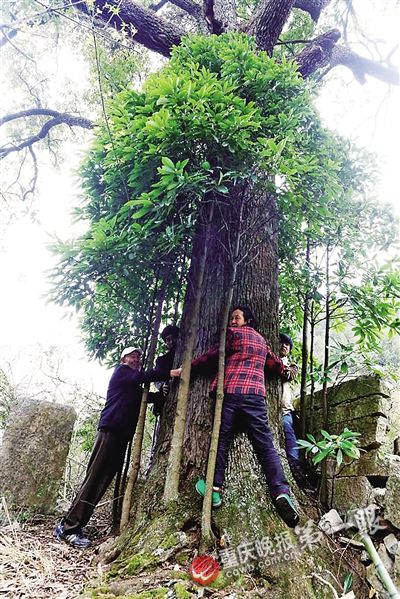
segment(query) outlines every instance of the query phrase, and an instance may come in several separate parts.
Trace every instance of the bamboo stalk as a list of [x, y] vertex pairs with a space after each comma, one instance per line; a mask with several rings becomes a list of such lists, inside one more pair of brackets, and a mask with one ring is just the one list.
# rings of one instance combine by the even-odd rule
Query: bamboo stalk
[[374, 565], [381, 581], [383, 585], [388, 592], [391, 599], [400, 599], [400, 594], [393, 582], [380, 557], [369, 535], [365, 533], [360, 532], [360, 538], [366, 550], [371, 558]]

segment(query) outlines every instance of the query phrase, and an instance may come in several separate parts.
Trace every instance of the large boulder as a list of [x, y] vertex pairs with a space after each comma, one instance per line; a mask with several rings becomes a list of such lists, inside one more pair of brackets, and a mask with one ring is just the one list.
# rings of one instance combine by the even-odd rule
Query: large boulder
[[54, 511], [61, 480], [63, 476], [76, 414], [73, 408], [49, 402], [30, 399], [24, 399], [14, 405], [9, 415], [0, 450], [0, 495], [4, 496], [10, 507], [27, 509], [31, 513], [50, 513]]

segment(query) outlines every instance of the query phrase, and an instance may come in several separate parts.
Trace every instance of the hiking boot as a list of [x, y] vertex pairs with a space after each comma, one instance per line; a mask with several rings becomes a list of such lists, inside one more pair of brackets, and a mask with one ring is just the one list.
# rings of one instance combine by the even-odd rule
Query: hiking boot
[[69, 544], [75, 548], [81, 549], [85, 549], [91, 546], [91, 540], [83, 534], [82, 530], [78, 530], [77, 532], [68, 534], [64, 532], [64, 526], [61, 521], [54, 529], [54, 537], [61, 541], [64, 541]]
[[299, 522], [299, 515], [296, 510], [291, 498], [288, 494], [284, 493], [274, 498], [273, 502], [275, 506], [276, 510], [284, 522], [291, 528], [295, 528]]
[[[212, 507], [219, 507], [222, 503], [221, 495], [219, 491], [214, 491], [213, 489], [212, 496]], [[205, 482], [202, 478], [196, 483], [195, 487], [198, 494], [203, 497], [205, 496], [206, 486]]]

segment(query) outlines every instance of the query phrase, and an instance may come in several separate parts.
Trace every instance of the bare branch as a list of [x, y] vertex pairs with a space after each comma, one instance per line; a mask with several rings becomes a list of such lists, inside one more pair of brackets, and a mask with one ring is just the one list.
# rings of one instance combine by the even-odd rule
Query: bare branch
[[331, 67], [342, 65], [347, 67], [353, 72], [354, 76], [359, 83], [365, 84], [367, 74], [388, 84], [399, 85], [400, 81], [399, 77], [399, 73], [396, 68], [389, 64], [380, 63], [364, 57], [360, 56], [348, 48], [341, 46], [336, 46], [333, 50], [330, 63]]
[[295, 0], [293, 6], [295, 8], [297, 8], [309, 13], [312, 19], [316, 22], [318, 21], [321, 13], [324, 8], [328, 5], [331, 0]]
[[278, 39], [289, 16], [293, 5], [294, 0], [264, 0], [248, 23], [245, 28], [245, 32], [255, 37], [257, 44], [260, 48], [265, 50], [271, 55], [275, 44]]
[[[182, 36], [186, 33], [183, 29], [168, 22], [157, 15], [153, 11], [130, 0], [121, 0], [117, 2], [116, 0], [95, 0], [94, 4], [94, 8], [96, 20], [100, 20], [120, 31], [123, 31], [127, 36], [151, 50], [168, 57], [170, 55], [172, 46], [180, 44]], [[82, 0], [76, 0], [73, 6], [88, 16], [92, 17], [92, 11], [89, 5]]]
[[295, 58], [298, 64], [298, 68], [303, 77], [307, 78], [320, 68], [326, 69], [321, 77], [326, 75], [330, 70], [336, 66], [341, 65], [345, 66], [351, 70], [357, 80], [362, 84], [366, 82], [366, 76], [368, 75], [381, 80], [388, 84], [399, 85], [400, 81], [399, 77], [399, 73], [390, 63], [384, 64], [361, 56], [345, 46], [335, 45], [340, 37], [340, 32], [334, 29], [321, 35], [310, 42]]
[[[40, 108], [35, 108], [33, 109], [29, 109], [10, 114], [0, 118], [0, 126], [5, 124], [11, 121], [32, 116], [50, 116], [61, 120], [70, 118], [68, 117], [77, 118], [67, 113], [62, 113], [58, 111], [52, 109]], [[93, 126], [91, 121], [87, 119], [82, 119], [83, 121], [87, 121], [88, 125], [86, 128], [90, 128]]]
[[11, 43], [11, 39], [17, 35], [18, 31], [18, 29], [12, 28], [9, 26], [2, 24], [0, 26], [0, 31], [3, 36], [3, 37], [0, 41], [0, 48], [4, 45], [9, 42]]
[[30, 147], [29, 145], [28, 150], [32, 158], [33, 164], [33, 175], [29, 185], [29, 189], [28, 189], [23, 193], [22, 197], [22, 201], [25, 201], [28, 195], [32, 194], [33, 195], [35, 193], [38, 176], [38, 167], [36, 154], [31, 146]]
[[159, 0], [159, 1], [150, 5], [149, 4], [149, 9], [155, 12], [159, 11], [169, 0]]
[[[0, 120], [0, 125], [22, 118], [33, 116], [52, 116], [52, 118], [45, 123], [37, 134], [29, 137], [18, 144], [14, 144], [0, 148], [0, 158], [4, 158], [10, 153], [22, 150], [24, 148], [30, 147], [37, 142], [45, 138], [53, 127], [63, 124], [65, 124], [71, 127], [76, 126], [88, 129], [93, 128], [93, 122], [85, 118], [71, 115], [67, 113], [63, 113], [48, 109], [31, 109], [5, 116]], [[35, 164], [35, 156], [31, 153], [34, 162]]]

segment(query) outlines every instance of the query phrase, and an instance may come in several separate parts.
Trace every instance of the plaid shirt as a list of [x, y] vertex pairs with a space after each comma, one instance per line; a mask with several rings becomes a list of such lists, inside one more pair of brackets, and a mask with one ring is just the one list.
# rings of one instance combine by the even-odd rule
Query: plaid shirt
[[[265, 384], [264, 369], [279, 376], [283, 371], [284, 367], [282, 362], [270, 349], [263, 337], [250, 326], [245, 325], [241, 327], [229, 328], [227, 333], [224, 389], [225, 393], [245, 395], [253, 394], [265, 397], [266, 393]], [[218, 355], [218, 347], [213, 347], [212, 349], [192, 361], [193, 370], [204, 371], [204, 367], [211, 365], [215, 366]], [[215, 376], [209, 390], [214, 391], [217, 385], [217, 376]]]

